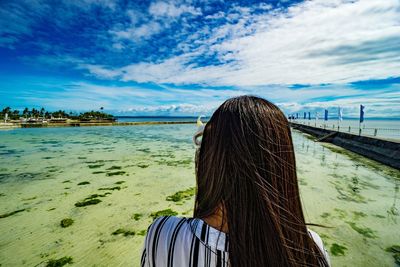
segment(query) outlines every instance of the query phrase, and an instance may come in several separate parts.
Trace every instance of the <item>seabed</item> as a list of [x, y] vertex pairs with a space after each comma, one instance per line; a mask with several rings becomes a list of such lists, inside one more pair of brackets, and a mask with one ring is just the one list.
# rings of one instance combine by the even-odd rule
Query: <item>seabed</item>
[[[191, 139], [197, 126], [189, 124], [154, 125], [115, 127], [55, 128], [21, 129], [0, 132], [0, 184], [0, 266], [139, 266], [142, 247], [147, 227], [159, 215], [192, 216], [195, 181], [193, 160], [195, 149]], [[399, 257], [399, 200], [400, 172], [330, 144], [315, 143], [312, 138], [294, 130], [293, 135], [295, 144], [299, 181], [307, 222], [321, 224], [332, 228], [310, 227], [321, 236], [331, 256], [333, 266], [394, 266]]]

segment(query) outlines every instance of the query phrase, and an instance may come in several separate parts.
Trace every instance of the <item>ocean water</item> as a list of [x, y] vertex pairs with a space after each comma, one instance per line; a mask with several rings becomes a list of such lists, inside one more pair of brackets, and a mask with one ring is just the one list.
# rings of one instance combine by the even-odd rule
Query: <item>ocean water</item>
[[[0, 132], [0, 266], [46, 266], [48, 260], [71, 256], [73, 262], [71, 266], [139, 266], [141, 252], [145, 231], [152, 220], [152, 213], [168, 209], [175, 212], [180, 216], [191, 216], [193, 208], [193, 196], [177, 202], [168, 201], [166, 197], [195, 186], [192, 135], [196, 130], [195, 124], [183, 125], [152, 125], [144, 126], [16, 129]], [[332, 145], [315, 142], [308, 136], [294, 130], [293, 134], [297, 161], [300, 189], [307, 221], [329, 227], [309, 227], [320, 234], [330, 254], [333, 266], [396, 266], [392, 254], [385, 251], [387, 247], [400, 244], [400, 229], [399, 200], [400, 172]], [[101, 202], [79, 208], [74, 204], [96, 198]], [[74, 219], [73, 224], [65, 228], [61, 227], [60, 221], [67, 218]]]
[[[189, 116], [179, 116], [173, 117], [175, 116], [120, 116], [122, 117], [117, 117], [117, 121], [120, 122], [144, 122], [153, 121], [160, 122], [171, 121], [178, 122], [176, 121], [183, 122], [195, 122], [197, 121], [197, 117]], [[204, 119], [207, 119], [207, 117], [202, 117], [204, 122]]]

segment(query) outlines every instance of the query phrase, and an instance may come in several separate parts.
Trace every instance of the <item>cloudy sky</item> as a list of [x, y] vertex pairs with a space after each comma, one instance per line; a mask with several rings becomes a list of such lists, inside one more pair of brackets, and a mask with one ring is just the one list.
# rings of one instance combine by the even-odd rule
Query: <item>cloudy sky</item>
[[62, 109], [80, 111], [104, 107], [107, 112], [123, 115], [190, 115], [209, 114], [227, 98], [244, 94], [252, 94], [264, 97], [279, 105], [287, 113], [308, 111], [315, 112], [328, 108], [334, 113], [338, 106], [344, 107], [344, 117], [357, 116], [360, 103], [366, 105], [366, 115], [373, 117], [400, 117], [400, 0], [321, 0], [299, 1], [282, 0], [260, 1], [143, 1], [79, 0], [49, 1], [45, 0], [0, 0], [0, 107], [9, 106], [16, 108], [44, 106], [48, 110]]

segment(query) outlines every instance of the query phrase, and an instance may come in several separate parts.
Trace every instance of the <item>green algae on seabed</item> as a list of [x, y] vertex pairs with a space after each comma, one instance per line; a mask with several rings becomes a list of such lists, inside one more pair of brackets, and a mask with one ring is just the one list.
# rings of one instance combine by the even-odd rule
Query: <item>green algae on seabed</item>
[[138, 167], [143, 168], [148, 168], [149, 166], [149, 164], [144, 164], [141, 163], [137, 164]]
[[84, 181], [77, 184], [78, 185], [87, 185], [91, 183], [87, 181], [86, 181]]
[[88, 200], [100, 197], [106, 197], [106, 196], [111, 194], [111, 192], [106, 192], [103, 194], [93, 194], [88, 197], [85, 198], [85, 200]]
[[396, 264], [400, 265], [400, 245], [394, 245], [389, 247], [388, 247], [384, 250], [391, 253], [394, 254], [392, 255], [396, 263]]
[[146, 235], [147, 231], [148, 230], [142, 230], [138, 232], [137, 235], [144, 236]]
[[333, 243], [330, 248], [330, 253], [335, 256], [344, 256], [345, 254], [345, 250], [347, 250], [347, 247], [334, 243]]
[[195, 193], [195, 187], [191, 187], [187, 189], [182, 191], [179, 191], [172, 195], [168, 196], [167, 196], [166, 200], [169, 201], [178, 202], [184, 200], [189, 200]]
[[105, 165], [104, 163], [102, 164], [95, 164], [89, 165], [87, 166], [91, 169], [95, 168], [99, 168]]
[[96, 172], [92, 172], [92, 174], [101, 174], [106, 172], [104, 171], [94, 171]]
[[121, 190], [121, 187], [120, 186], [117, 186], [113, 187], [107, 187], [97, 189], [99, 190], [113, 190], [111, 191], [115, 190], [119, 190], [117, 191]]
[[102, 200], [96, 198], [92, 198], [92, 199], [85, 200], [75, 203], [75, 206], [78, 207], [82, 207], [90, 205], [95, 205], [103, 201], [100, 201]]
[[72, 181], [68, 180], [66, 180], [61, 183], [70, 183]]
[[11, 216], [20, 212], [22, 212], [26, 210], [27, 209], [21, 209], [7, 213], [3, 214], [0, 214], [0, 218], [5, 218]]
[[346, 190], [346, 188], [338, 181], [330, 181], [329, 183], [333, 184], [336, 190], [339, 194], [340, 195], [336, 197], [341, 200], [350, 201], [358, 203], [367, 203], [367, 202], [363, 196], [359, 194], [360, 193], [356, 190], [355, 192], [353, 189], [355, 188], [348, 188], [352, 190], [351, 191]]
[[125, 183], [127, 181], [118, 181], [114, 183], [117, 184], [119, 184], [117, 185]]
[[126, 174], [126, 172], [124, 171], [116, 171], [114, 172], [110, 172], [105, 175], [110, 176], [121, 175]]
[[157, 217], [166, 216], [174, 216], [178, 215], [178, 213], [169, 208], [169, 209], [162, 210], [155, 212], [151, 213], [150, 216], [150, 217], [154, 219], [153, 220], [157, 218]]
[[136, 234], [134, 231], [127, 230], [125, 229], [120, 228], [118, 229], [112, 233], [112, 235], [116, 235], [123, 234], [125, 236], [132, 236]]
[[309, 184], [304, 180], [300, 178], [299, 180], [299, 184], [303, 186], [305, 186]]
[[24, 201], [33, 200], [37, 198], [37, 196], [33, 196], [35, 197], [25, 198], [21, 200]]
[[325, 212], [319, 216], [322, 218], [328, 218], [330, 215], [330, 213], [326, 212]]
[[155, 161], [156, 162], [161, 165], [174, 166], [172, 167], [185, 166], [191, 166], [192, 162], [193, 164], [193, 160], [191, 157], [190, 159], [178, 160], [166, 161], [168, 160], [163, 159]]
[[353, 216], [354, 220], [357, 220], [364, 217], [368, 217], [366, 216], [368, 215], [362, 212], [353, 211]]
[[393, 253], [400, 253], [400, 245], [392, 245], [394, 246], [387, 247], [385, 250], [385, 251]]
[[132, 218], [136, 221], [140, 220], [140, 218], [144, 215], [140, 213], [136, 213], [132, 215]]
[[74, 220], [70, 218], [64, 218], [66, 219], [62, 219], [60, 223], [60, 226], [64, 228], [71, 226], [74, 222]]
[[337, 212], [338, 216], [338, 218], [343, 219], [346, 217], [347, 217], [347, 212], [343, 210], [338, 208], [334, 208], [334, 211]]
[[397, 253], [393, 255], [393, 257], [395, 260], [396, 264], [400, 265], [400, 253]]
[[144, 152], [145, 153], [149, 153], [150, 151], [150, 149], [148, 148], [143, 148], [141, 149], [137, 149], [137, 151]]
[[354, 222], [345, 222], [350, 225], [351, 228], [360, 234], [367, 238], [377, 238], [376, 233], [377, 232], [371, 229], [372, 228], [365, 227], [365, 228], [357, 226]]
[[123, 167], [119, 166], [116, 166], [114, 165], [110, 167], [105, 170], [119, 170]]
[[344, 155], [350, 158], [351, 161], [358, 162], [361, 166], [374, 170], [374, 171], [383, 172], [387, 175], [396, 179], [400, 179], [400, 175], [399, 174], [395, 169], [389, 168], [383, 168], [379, 167], [379, 164], [376, 164], [376, 162], [372, 160], [357, 154], [353, 152], [337, 146], [333, 145], [334, 144], [323, 143], [322, 145], [326, 148], [335, 153]]
[[49, 260], [46, 266], [47, 267], [61, 267], [67, 264], [72, 264], [73, 262], [73, 261], [72, 257], [64, 257], [57, 259], [53, 259]]

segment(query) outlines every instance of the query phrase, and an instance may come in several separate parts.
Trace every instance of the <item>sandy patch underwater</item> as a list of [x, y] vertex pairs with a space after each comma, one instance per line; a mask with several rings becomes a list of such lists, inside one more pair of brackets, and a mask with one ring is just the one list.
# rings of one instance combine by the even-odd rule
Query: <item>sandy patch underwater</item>
[[[138, 266], [145, 231], [158, 211], [175, 212], [183, 216], [190, 216], [193, 208], [192, 188], [195, 184], [193, 156], [195, 148], [191, 140], [196, 125], [153, 125], [145, 126], [31, 129], [20, 129], [0, 132], [0, 266], [46, 266], [50, 259], [71, 258], [74, 266]], [[322, 145], [307, 138], [302, 133], [294, 132], [299, 179], [308, 222], [324, 224], [333, 228], [314, 228], [322, 237], [330, 253], [334, 266], [395, 266], [393, 253], [385, 251], [387, 247], [400, 244], [398, 203], [400, 178], [399, 172], [330, 145]]]

